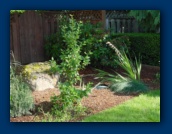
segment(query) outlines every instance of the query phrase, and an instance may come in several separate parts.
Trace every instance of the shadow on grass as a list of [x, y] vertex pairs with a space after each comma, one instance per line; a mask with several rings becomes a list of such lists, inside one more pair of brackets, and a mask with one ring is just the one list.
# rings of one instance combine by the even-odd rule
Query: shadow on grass
[[158, 89], [154, 90], [151, 90], [143, 94], [149, 97], [160, 97], [160, 90]]

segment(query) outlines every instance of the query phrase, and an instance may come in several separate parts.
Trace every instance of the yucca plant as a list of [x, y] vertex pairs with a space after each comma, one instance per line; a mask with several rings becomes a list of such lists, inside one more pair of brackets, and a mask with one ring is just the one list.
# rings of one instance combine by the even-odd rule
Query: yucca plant
[[114, 72], [118, 75], [114, 75], [104, 71], [100, 70], [97, 69], [98, 73], [99, 72], [97, 76], [102, 79], [102, 82], [108, 82], [110, 83], [109, 88], [114, 91], [118, 93], [126, 93], [124, 94], [137, 93], [147, 91], [148, 88], [147, 87], [144, 83], [142, 83], [140, 79], [141, 70], [142, 64], [141, 66], [140, 56], [138, 60], [135, 56], [135, 62], [132, 61], [130, 57], [129, 59], [128, 57], [124, 50], [119, 51], [116, 46], [109, 42], [107, 42], [108, 45], [113, 49], [114, 49], [118, 57], [118, 61], [117, 59], [116, 62], [120, 67], [124, 69], [126, 77], [125, 77], [120, 74], [116, 72]]
[[[128, 57], [124, 50], [122, 49], [120, 52], [112, 43], [108, 42], [106, 43], [113, 49], [114, 49], [118, 57], [118, 60], [116, 60], [116, 63], [127, 72], [123, 73], [128, 76], [126, 77], [128, 77], [133, 80], [140, 80], [140, 76], [142, 65], [141, 66], [140, 56], [138, 60], [135, 56], [135, 62], [132, 61], [130, 57], [129, 59]], [[118, 73], [119, 77], [122, 77], [119, 75]]]

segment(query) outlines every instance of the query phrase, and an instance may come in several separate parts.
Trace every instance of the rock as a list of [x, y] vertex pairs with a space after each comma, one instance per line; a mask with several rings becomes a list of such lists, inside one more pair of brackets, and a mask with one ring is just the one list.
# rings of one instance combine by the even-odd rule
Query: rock
[[32, 90], [38, 91], [42, 91], [49, 88], [55, 88], [56, 85], [58, 81], [58, 76], [59, 78], [58, 74], [54, 75], [54, 76], [44, 73], [33, 73], [32, 72], [31, 77], [35, 77], [35, 79], [31, 79], [27, 80], [28, 84], [29, 84]]
[[26, 65], [22, 66], [21, 73], [24, 79], [29, 85], [33, 91], [41, 91], [51, 88], [55, 88], [59, 79], [59, 77], [60, 77], [58, 73], [54, 74], [53, 75], [50, 71], [50, 63], [48, 62], [35, 62], [37, 63], [33, 63]]

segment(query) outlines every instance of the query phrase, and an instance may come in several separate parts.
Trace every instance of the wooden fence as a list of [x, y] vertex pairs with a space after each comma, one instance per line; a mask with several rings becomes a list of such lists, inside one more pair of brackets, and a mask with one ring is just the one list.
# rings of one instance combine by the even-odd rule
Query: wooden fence
[[23, 64], [25, 64], [33, 62], [43, 61], [46, 59], [44, 49], [45, 37], [51, 34], [56, 32], [57, 22], [55, 18], [55, 16], [50, 18], [45, 15], [42, 15], [37, 13], [33, 11], [28, 11], [20, 15], [19, 14], [15, 14], [11, 16], [10, 29], [10, 48], [13, 52], [16, 60], [22, 63]]
[[[45, 43], [45, 37], [58, 31], [58, 19], [59, 15], [58, 12], [48, 12], [40, 13], [30, 10], [32, 11], [27, 11], [22, 14], [17, 14], [17, 13], [10, 16], [10, 50], [12, 50], [14, 54], [16, 60], [20, 62], [22, 64], [26, 64], [34, 62], [38, 62], [47, 60], [45, 53], [44, 47]], [[103, 22], [105, 26], [105, 11], [101, 10], [83, 10], [81, 11], [76, 11], [68, 12], [68, 14], [73, 14], [75, 19], [84, 21], [84, 22], [88, 20], [92, 22], [92, 23]]]
[[118, 33], [125, 33], [140, 32], [140, 29], [139, 29], [137, 21], [132, 17], [130, 17], [126, 14], [122, 13], [117, 13], [114, 11], [109, 11], [111, 12], [107, 12], [106, 15], [106, 30], [110, 30], [111, 32]]

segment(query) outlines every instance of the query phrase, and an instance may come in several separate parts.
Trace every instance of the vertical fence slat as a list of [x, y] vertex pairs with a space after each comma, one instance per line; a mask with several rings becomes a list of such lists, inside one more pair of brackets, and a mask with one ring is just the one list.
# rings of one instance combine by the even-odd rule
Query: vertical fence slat
[[103, 29], [107, 28], [106, 27], [106, 11], [104, 10], [101, 11], [102, 17], [101, 19], [103, 20], [101, 20], [103, 24]]
[[[34, 12], [28, 11], [27, 14], [27, 18], [28, 22], [29, 20], [33, 20], [29, 23], [28, 27], [26, 24], [25, 26], [27, 26], [28, 30], [30, 32], [27, 33], [26, 31], [26, 34], [29, 38], [28, 44], [30, 51], [30, 56], [29, 54], [30, 58], [30, 61], [33, 62], [34, 62], [35, 58], [36, 60], [37, 58], [35, 54], [35, 45], [36, 47], [35, 36], [37, 35], [34, 34], [36, 30], [35, 27], [36, 19], [34, 15]], [[34, 45], [33, 43], [34, 41]]]
[[44, 59], [44, 51], [43, 42], [44, 38], [43, 35], [42, 20], [41, 16], [35, 13], [36, 23], [35, 28], [36, 30], [35, 35], [36, 33], [35, 37], [36, 36], [35, 40], [36, 44], [36, 48], [35, 50], [36, 52], [35, 51], [37, 58], [35, 61], [35, 62], [39, 61], [43, 61]]
[[16, 60], [18, 61], [19, 60], [18, 53], [18, 44], [17, 46], [18, 42], [17, 37], [18, 39], [18, 37], [16, 33], [17, 33], [17, 28], [16, 23], [12, 23], [12, 29], [13, 39], [12, 37], [13, 41], [13, 52]]
[[109, 24], [110, 26], [109, 22], [110, 24], [109, 19], [106, 19], [106, 30], [109, 30], [110, 28], [110, 27]]
[[125, 33], [126, 25], [125, 24], [126, 20], [124, 19], [122, 19], [122, 33]]
[[12, 32], [13, 34], [12, 29], [12, 24], [10, 24], [10, 50], [11, 50], [15, 49], [13, 47], [13, 35]]
[[[121, 13], [119, 14], [114, 11], [107, 11], [106, 16], [106, 30], [107, 28], [110, 29], [117, 29], [112, 32], [118, 33], [122, 32], [126, 33], [125, 32], [131, 33], [129, 32], [139, 32], [139, 28], [138, 24], [134, 18], [132, 17], [130, 17], [126, 14], [121, 14]], [[112, 19], [114, 19], [116, 23], [112, 23], [111, 22]], [[114, 24], [114, 26], [112, 25]]]
[[115, 29], [116, 31], [115, 26], [115, 20], [113, 19], [111, 19], [111, 29], [114, 33]]
[[138, 24], [136, 20], [134, 19], [132, 22], [133, 32], [136, 32], [137, 34], [138, 30]]
[[48, 20], [45, 20], [44, 23], [44, 37], [48, 36], [49, 34], [49, 27]]
[[19, 29], [18, 14], [15, 13], [14, 16], [14, 21], [16, 22], [12, 23], [12, 35], [13, 39], [12, 37], [13, 41], [13, 51], [15, 58], [15, 60], [20, 61], [21, 60], [20, 57], [20, 52], [19, 39], [19, 35], [18, 37], [19, 32], [18, 29]]
[[[44, 52], [45, 37], [51, 34], [56, 32], [58, 27], [58, 20], [53, 18], [59, 15], [49, 13], [45, 15], [41, 15], [41, 16], [34, 11], [35, 10], [31, 11], [31, 10], [25, 12], [18, 17], [18, 14], [16, 14], [16, 19], [15, 23], [11, 23], [10, 48], [14, 50], [14, 54], [17, 60], [23, 64], [25, 64], [37, 61], [41, 61], [45, 60], [45, 50]], [[102, 22], [104, 19], [104, 23], [105, 21], [105, 11], [97, 10], [92, 11], [88, 10], [82, 10], [79, 12], [73, 12], [77, 18], [87, 22], [89, 20], [93, 23]]]
[[54, 22], [52, 18], [50, 22], [51, 27], [50, 32], [51, 30], [51, 34], [54, 33]]
[[120, 33], [120, 19], [118, 19], [116, 20], [117, 24], [117, 33]]
[[127, 20], [128, 24], [128, 32], [131, 32], [131, 19], [129, 19]]
[[[42, 43], [44, 48], [46, 41], [47, 34], [46, 30], [47, 32], [46, 27], [46, 23], [45, 16], [42, 14], [41, 18], [42, 16], [42, 32], [43, 30], [42, 34], [43, 38]], [[47, 60], [46, 54], [44, 49], [44, 60]]]
[[27, 11], [26, 13], [22, 14], [19, 18], [20, 26], [20, 39], [21, 55], [21, 60], [22, 58], [21, 62], [24, 64], [29, 63], [31, 61], [30, 58], [30, 45], [29, 43], [31, 39], [31, 37], [29, 37], [30, 29], [28, 29], [28, 25], [29, 25], [32, 23], [27, 21], [30, 19], [27, 19], [28, 15]]

